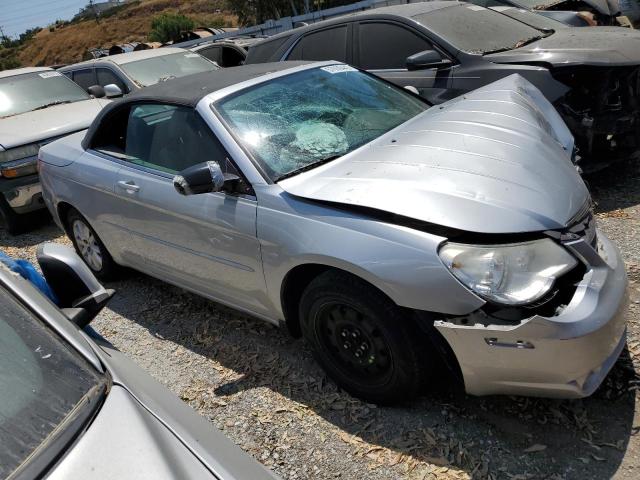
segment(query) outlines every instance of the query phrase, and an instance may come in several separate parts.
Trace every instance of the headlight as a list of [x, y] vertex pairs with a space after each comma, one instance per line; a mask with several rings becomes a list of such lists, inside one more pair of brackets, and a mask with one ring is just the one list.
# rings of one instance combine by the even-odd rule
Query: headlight
[[5, 151], [0, 152], [0, 163], [23, 159], [28, 157], [37, 156], [40, 146], [37, 142], [33, 144], [31, 144], [9, 149]]
[[461, 282], [480, 296], [488, 300], [509, 305], [520, 305], [530, 303], [544, 296], [552, 287], [556, 279], [573, 268], [578, 261], [563, 248], [549, 239], [514, 244], [486, 246], [451, 243], [447, 243], [440, 249], [439, 254], [442, 261]]
[[0, 176], [8, 178], [14, 178], [27, 175], [32, 174], [37, 172], [37, 157], [40, 146], [38, 143], [14, 148], [0, 152]]

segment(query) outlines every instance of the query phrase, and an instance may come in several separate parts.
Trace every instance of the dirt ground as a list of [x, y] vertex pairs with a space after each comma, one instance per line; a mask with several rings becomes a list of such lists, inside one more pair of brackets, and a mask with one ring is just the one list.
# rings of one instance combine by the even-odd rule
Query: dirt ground
[[[589, 399], [569, 401], [517, 397], [472, 397], [438, 384], [430, 395], [394, 408], [378, 408], [341, 393], [314, 362], [302, 341], [290, 338], [286, 332], [136, 272], [109, 286], [117, 289], [118, 295], [93, 324], [94, 328], [224, 432], [238, 445], [286, 479], [443, 479], [460, 478], [517, 479], [640, 479], [640, 420], [637, 407], [640, 360], [640, 163], [616, 166], [587, 180], [593, 193], [600, 228], [619, 245], [624, 255], [631, 281], [628, 346], [601, 388]], [[34, 260], [35, 246], [44, 241], [69, 242], [50, 221], [31, 233], [13, 238], [0, 229], [0, 248], [17, 257]]]

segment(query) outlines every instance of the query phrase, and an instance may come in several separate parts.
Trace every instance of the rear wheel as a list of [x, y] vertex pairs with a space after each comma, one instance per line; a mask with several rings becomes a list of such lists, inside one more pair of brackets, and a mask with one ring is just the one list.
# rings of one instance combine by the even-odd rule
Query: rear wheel
[[118, 267], [96, 233], [83, 216], [76, 209], [71, 209], [67, 215], [67, 225], [69, 234], [76, 250], [86, 264], [99, 279], [104, 280], [108, 280], [113, 279], [116, 275]]
[[339, 272], [327, 272], [313, 280], [303, 294], [300, 306], [301, 325], [304, 337], [310, 345], [316, 359], [339, 386], [353, 395], [374, 403], [389, 404], [415, 397], [431, 376], [434, 363], [429, 343], [412, 318], [408, 318], [396, 305], [375, 288], [355, 277]]

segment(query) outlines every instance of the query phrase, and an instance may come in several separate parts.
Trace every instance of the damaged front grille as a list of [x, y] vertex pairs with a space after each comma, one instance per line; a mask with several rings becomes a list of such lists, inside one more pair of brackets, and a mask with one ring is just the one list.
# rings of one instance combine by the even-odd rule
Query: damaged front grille
[[640, 67], [572, 67], [556, 68], [551, 70], [554, 78], [572, 89], [554, 104], [574, 135], [580, 156], [586, 161], [580, 166], [586, 171], [595, 170], [615, 160], [625, 158], [640, 148]]
[[594, 248], [597, 248], [597, 235], [595, 218], [592, 211], [590, 209], [586, 214], [568, 228], [567, 232], [576, 235], [580, 238], [582, 238], [590, 245]]

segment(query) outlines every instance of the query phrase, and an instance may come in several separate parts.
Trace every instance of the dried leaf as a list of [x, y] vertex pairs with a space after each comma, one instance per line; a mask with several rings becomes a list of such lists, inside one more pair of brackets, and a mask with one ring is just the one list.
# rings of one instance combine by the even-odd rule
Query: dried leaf
[[542, 451], [546, 449], [547, 447], [546, 445], [542, 444], [535, 444], [531, 446], [524, 450], [525, 453], [533, 453]]

